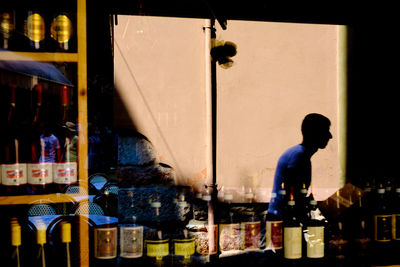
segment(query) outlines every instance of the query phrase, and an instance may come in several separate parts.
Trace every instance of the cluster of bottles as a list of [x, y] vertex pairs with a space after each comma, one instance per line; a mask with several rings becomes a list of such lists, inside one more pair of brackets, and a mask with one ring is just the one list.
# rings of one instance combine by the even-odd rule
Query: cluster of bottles
[[358, 263], [362, 262], [363, 266], [376, 265], [394, 265], [400, 263], [400, 258], [398, 254], [400, 247], [400, 185], [395, 185], [389, 180], [379, 181], [374, 183], [366, 182], [363, 190], [363, 194], [353, 206], [344, 212], [342, 216], [337, 220], [335, 230], [332, 234], [330, 246], [336, 254], [338, 258], [345, 262], [357, 261]]
[[42, 8], [35, 3], [35, 8], [30, 8], [25, 5], [19, 9], [6, 8], [4, 5], [0, 10], [0, 38], [1, 36], [0, 48], [8, 50], [19, 51], [42, 51], [53, 52], [57, 51], [64, 52], [72, 52], [76, 51], [76, 18], [73, 11], [66, 8], [62, 10], [50, 10], [51, 4]]
[[7, 246], [1, 245], [3, 256], [10, 255], [6, 258], [5, 266], [35, 266], [39, 267], [52, 266], [78, 266], [79, 259], [76, 255], [78, 251], [74, 248], [78, 243], [75, 235], [71, 234], [77, 230], [77, 224], [72, 220], [61, 217], [50, 221], [38, 216], [30, 219], [26, 218], [11, 218], [8, 222], [7, 226], [2, 222], [3, 229], [9, 229], [7, 237]]
[[266, 241], [265, 248], [272, 251], [283, 261], [291, 265], [305, 264], [310, 265], [317, 265], [323, 263], [326, 258], [326, 234], [327, 222], [324, 216], [319, 211], [317, 201], [307, 196], [308, 192], [304, 185], [298, 192], [293, 192], [293, 186], [288, 191], [283, 184], [277, 193], [284, 201], [285, 205], [281, 216], [268, 215], [266, 223]]
[[[19, 88], [13, 84], [2, 87], [2, 103], [8, 103], [2, 106], [0, 156], [0, 175], [1, 195], [43, 194], [55, 192], [64, 192], [66, 187], [77, 182], [77, 142], [78, 138], [76, 125], [70, 118], [70, 101], [71, 91], [67, 86], [59, 86], [57, 94], [52, 95], [55, 101], [43, 101], [45, 94], [43, 84], [38, 83], [30, 90]], [[59, 103], [61, 107], [57, 111], [57, 107], [48, 103]]]

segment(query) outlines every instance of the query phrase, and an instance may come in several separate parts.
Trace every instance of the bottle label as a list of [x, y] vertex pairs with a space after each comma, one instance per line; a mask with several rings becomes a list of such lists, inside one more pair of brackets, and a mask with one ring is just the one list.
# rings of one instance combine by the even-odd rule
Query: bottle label
[[59, 43], [64, 43], [68, 42], [71, 37], [73, 29], [72, 23], [70, 19], [65, 15], [58, 15], [58, 16], [54, 18], [50, 26], [50, 29], [51, 37]]
[[278, 249], [282, 249], [283, 245], [282, 234], [282, 225], [283, 221], [267, 221], [266, 226], [266, 248], [275, 250]]
[[323, 258], [324, 256], [324, 227], [322, 226], [316, 226], [310, 227], [311, 226], [307, 227], [307, 237], [306, 242], [307, 240], [307, 257], [310, 258]]
[[39, 163], [37, 164], [27, 164], [27, 182], [30, 184], [38, 185], [49, 184], [53, 183], [53, 172], [52, 163]]
[[169, 240], [167, 239], [163, 240], [146, 240], [147, 256], [150, 257], [154, 257], [158, 260], [161, 260], [163, 257], [168, 255], [169, 253]]
[[95, 258], [102, 259], [111, 259], [116, 257], [117, 255], [117, 230], [116, 226], [111, 228], [96, 228], [94, 232], [94, 254]]
[[378, 242], [390, 242], [392, 238], [392, 215], [375, 215], [374, 218], [374, 240]]
[[260, 249], [260, 222], [258, 221], [256, 222], [246, 222], [242, 223], [241, 227], [241, 231], [242, 249], [247, 250], [256, 250]]
[[220, 250], [221, 252], [235, 250], [239, 250], [240, 248], [240, 225], [238, 224], [220, 224], [219, 233], [219, 240]]
[[194, 238], [191, 238], [187, 239], [175, 239], [173, 240], [174, 246], [174, 254], [177, 256], [181, 256], [188, 257], [194, 254], [195, 250], [195, 240]]
[[143, 228], [142, 226], [132, 227], [134, 226], [130, 227], [120, 227], [120, 253], [121, 257], [128, 258], [135, 258], [142, 257], [143, 253]]
[[301, 227], [284, 227], [284, 233], [283, 231], [284, 239], [284, 257], [287, 259], [300, 259], [302, 256], [302, 231]]
[[217, 226], [215, 225], [210, 226], [206, 226], [198, 231], [193, 233], [193, 234], [195, 238], [196, 252], [201, 255], [212, 255], [217, 253]]
[[45, 25], [43, 17], [39, 14], [37, 13], [33, 13], [27, 17], [25, 24], [25, 34], [31, 41], [35, 42], [39, 42], [45, 39]]
[[54, 183], [59, 184], [68, 184], [75, 183], [77, 180], [77, 163], [75, 162], [67, 162], [65, 163], [55, 163], [53, 166], [53, 173]]
[[393, 214], [392, 221], [392, 238], [395, 240], [400, 240], [400, 214]]
[[23, 185], [27, 183], [27, 179], [26, 170], [27, 169], [26, 164], [22, 164], [18, 163], [19, 164], [4, 164], [1, 166], [2, 180], [2, 184], [6, 186], [16, 186]]

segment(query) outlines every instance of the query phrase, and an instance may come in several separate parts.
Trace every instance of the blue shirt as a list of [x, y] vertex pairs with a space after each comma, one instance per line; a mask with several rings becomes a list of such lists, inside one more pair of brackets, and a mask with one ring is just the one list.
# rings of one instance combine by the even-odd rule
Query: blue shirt
[[270, 213], [280, 217], [282, 214], [284, 204], [284, 195], [280, 194], [279, 191], [281, 188], [282, 183], [284, 183], [286, 188], [290, 188], [291, 184], [288, 183], [290, 182], [286, 179], [287, 175], [288, 169], [292, 169], [292, 173], [294, 176], [295, 181], [295, 186], [300, 186], [304, 183], [307, 189], [310, 185], [311, 181], [311, 161], [310, 159], [312, 154], [307, 151], [306, 147], [301, 144], [299, 144], [290, 148], [284, 152], [281, 156], [278, 161], [277, 166], [275, 173], [273, 186], [271, 199], [269, 204], [268, 213]]

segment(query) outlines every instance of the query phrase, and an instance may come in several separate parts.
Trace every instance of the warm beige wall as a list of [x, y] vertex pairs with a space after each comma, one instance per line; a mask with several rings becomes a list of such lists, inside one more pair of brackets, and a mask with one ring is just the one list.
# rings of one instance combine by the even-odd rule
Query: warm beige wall
[[[228, 28], [225, 32], [217, 26], [217, 38], [236, 42], [239, 53], [234, 57], [235, 65], [229, 69], [217, 68], [218, 90], [218, 144], [217, 183], [225, 188], [232, 187], [239, 190], [244, 186], [257, 186], [258, 198], [262, 202], [268, 200], [277, 159], [285, 149], [301, 141], [300, 125], [304, 115], [310, 112], [319, 112], [331, 118], [334, 138], [325, 150], [317, 152], [312, 159], [314, 192], [319, 198], [323, 198], [339, 186], [338, 133], [338, 26], [240, 21], [228, 21]], [[126, 107], [127, 113], [137, 129], [152, 141], [162, 161], [176, 168], [179, 183], [191, 184], [204, 183], [206, 172], [206, 120], [204, 38], [203, 30], [204, 20], [152, 17], [119, 16], [115, 32], [115, 86], [122, 100], [116, 100], [116, 124], [125, 124], [121, 101]]]
[[217, 39], [236, 42], [239, 51], [234, 58], [235, 65], [229, 69], [218, 68], [218, 156], [217, 170], [218, 184], [230, 187], [255, 186], [260, 189], [259, 198], [268, 200], [277, 161], [281, 153], [291, 146], [301, 142], [300, 124], [306, 113], [315, 112], [323, 114], [331, 119], [332, 123], [331, 131], [334, 137], [325, 150], [318, 151], [312, 158], [313, 172], [313, 181], [312, 186], [317, 197], [323, 198], [339, 186], [338, 137], [338, 26], [324, 25], [238, 21], [229, 21], [226, 31], [218, 30]]

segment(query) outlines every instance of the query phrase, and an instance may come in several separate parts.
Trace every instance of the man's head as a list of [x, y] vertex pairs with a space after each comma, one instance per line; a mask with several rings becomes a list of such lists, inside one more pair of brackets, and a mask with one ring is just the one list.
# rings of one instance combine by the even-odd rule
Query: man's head
[[328, 143], [328, 141], [332, 138], [332, 134], [330, 132], [330, 127], [331, 123], [329, 119], [321, 114], [315, 113], [311, 113], [306, 115], [302, 122], [301, 129], [303, 136], [303, 144], [312, 146], [318, 149], [318, 148], [322, 149], [326, 147]]

